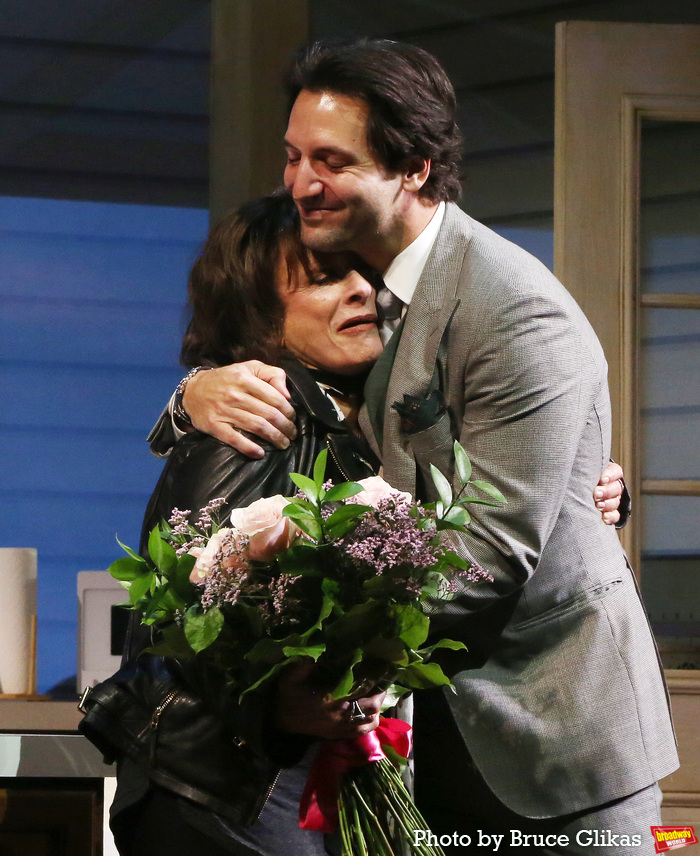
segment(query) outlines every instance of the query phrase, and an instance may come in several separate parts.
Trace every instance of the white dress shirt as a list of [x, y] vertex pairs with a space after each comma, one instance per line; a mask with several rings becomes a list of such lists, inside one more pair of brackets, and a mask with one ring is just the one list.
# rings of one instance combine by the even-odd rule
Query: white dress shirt
[[[396, 256], [383, 275], [385, 286], [394, 296], [400, 299], [404, 306], [400, 317], [402, 317], [411, 301], [415, 290], [436, 239], [445, 215], [445, 202], [440, 202], [437, 209], [430, 221], [421, 233], [415, 238], [413, 242]], [[380, 333], [384, 345], [398, 325], [398, 320], [396, 323], [382, 326]], [[382, 289], [378, 295], [378, 302], [381, 302]]]

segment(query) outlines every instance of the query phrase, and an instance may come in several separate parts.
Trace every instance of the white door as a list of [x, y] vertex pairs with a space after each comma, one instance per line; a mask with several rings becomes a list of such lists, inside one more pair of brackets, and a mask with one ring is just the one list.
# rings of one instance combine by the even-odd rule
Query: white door
[[555, 270], [592, 321], [608, 356], [614, 419], [614, 454], [623, 465], [633, 489], [633, 518], [621, 537], [636, 570], [666, 670], [681, 752], [681, 769], [663, 782], [665, 820], [669, 823], [700, 823], [700, 600], [700, 173], [700, 26], [567, 22], [557, 26], [555, 177]]

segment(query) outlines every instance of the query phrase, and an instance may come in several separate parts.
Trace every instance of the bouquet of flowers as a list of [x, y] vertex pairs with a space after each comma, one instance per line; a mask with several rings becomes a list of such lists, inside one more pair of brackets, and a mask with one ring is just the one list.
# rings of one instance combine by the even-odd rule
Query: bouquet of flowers
[[[487, 571], [445, 547], [439, 534], [444, 530], [467, 531], [470, 503], [499, 505], [506, 500], [492, 484], [471, 478], [471, 464], [464, 449], [455, 442], [455, 465], [460, 485], [455, 495], [445, 475], [430, 467], [440, 500], [422, 505], [377, 477], [334, 485], [325, 481], [326, 451], [319, 453], [311, 478], [293, 472], [296, 496], [266, 498], [231, 513], [229, 526], [218, 526], [214, 517], [223, 500], [215, 500], [202, 510], [194, 526], [187, 522], [192, 512], [176, 510], [149, 534], [150, 563], [122, 544], [127, 556], [111, 564], [109, 572], [129, 590], [129, 607], [141, 613], [142, 623], [158, 626], [161, 642], [151, 651], [164, 656], [204, 657], [241, 696], [254, 691], [291, 662], [314, 661], [313, 675], [319, 687], [336, 699], [368, 694], [372, 688], [386, 689], [388, 706], [410, 690], [449, 685], [449, 679], [430, 657], [437, 648], [463, 649], [465, 645], [445, 638], [428, 643], [429, 619], [423, 608], [425, 602], [452, 598], [459, 584], [489, 578]], [[398, 720], [382, 719], [378, 730], [353, 741], [329, 741], [322, 745], [302, 800], [300, 822], [304, 827], [330, 832], [339, 822], [344, 855], [389, 856], [403, 852], [403, 845], [425, 856], [442, 853], [440, 848], [414, 842], [413, 830], [426, 828], [399, 775], [410, 752], [410, 728]], [[485, 495], [467, 495], [470, 485]]]

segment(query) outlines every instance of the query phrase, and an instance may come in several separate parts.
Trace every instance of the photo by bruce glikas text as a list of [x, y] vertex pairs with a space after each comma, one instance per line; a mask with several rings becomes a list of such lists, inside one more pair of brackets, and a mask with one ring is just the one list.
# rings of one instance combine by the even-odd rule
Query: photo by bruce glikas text
[[[414, 846], [421, 844], [446, 847], [482, 847], [495, 853], [503, 846], [503, 852], [515, 847], [565, 847], [572, 843], [571, 837], [564, 834], [529, 834], [514, 829], [508, 834], [489, 834], [479, 830], [472, 836], [455, 832], [448, 834], [436, 835], [428, 830], [414, 830]], [[604, 830], [579, 830], [573, 839], [578, 846], [595, 848], [600, 847], [638, 847], [642, 845], [642, 836], [638, 834], [625, 835]]]

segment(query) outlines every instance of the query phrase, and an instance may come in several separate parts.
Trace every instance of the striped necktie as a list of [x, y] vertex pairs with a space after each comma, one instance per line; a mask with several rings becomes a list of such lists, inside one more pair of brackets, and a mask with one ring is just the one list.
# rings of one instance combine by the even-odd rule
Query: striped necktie
[[385, 285], [377, 294], [376, 300], [382, 322], [380, 330], [380, 336], [383, 344], [386, 344], [400, 323], [405, 303], [395, 295]]

